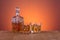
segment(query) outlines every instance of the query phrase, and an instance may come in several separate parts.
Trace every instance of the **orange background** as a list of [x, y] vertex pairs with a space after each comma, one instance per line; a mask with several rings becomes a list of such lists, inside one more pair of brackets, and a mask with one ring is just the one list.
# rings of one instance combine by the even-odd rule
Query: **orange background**
[[59, 10], [60, 6], [60, 1], [58, 0], [57, 1], [53, 0], [0, 0], [0, 29], [2, 30], [6, 30], [11, 31], [12, 29], [11, 19], [14, 15], [15, 17], [15, 7], [18, 7], [16, 6], [20, 7], [21, 11], [20, 9], [20, 14], [23, 18], [24, 16], [24, 24], [29, 24], [30, 22], [39, 24], [40, 22], [42, 26], [41, 29], [43, 31], [48, 31], [55, 30], [59, 30], [60, 28], [60, 10], [59, 12], [60, 8]]

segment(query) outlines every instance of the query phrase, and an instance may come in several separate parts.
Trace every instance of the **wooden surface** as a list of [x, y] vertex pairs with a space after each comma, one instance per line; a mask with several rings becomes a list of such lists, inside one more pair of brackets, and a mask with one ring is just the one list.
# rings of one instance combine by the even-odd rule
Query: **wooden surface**
[[0, 31], [0, 40], [60, 40], [60, 32], [56, 31], [50, 32], [42, 32], [35, 34], [37, 33], [33, 34], [26, 34], [16, 33], [3, 31]]

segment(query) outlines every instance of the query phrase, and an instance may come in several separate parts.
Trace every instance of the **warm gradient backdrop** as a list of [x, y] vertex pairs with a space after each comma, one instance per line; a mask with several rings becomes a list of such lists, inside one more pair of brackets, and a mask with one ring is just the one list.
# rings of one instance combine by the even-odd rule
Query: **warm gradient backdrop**
[[14, 15], [15, 17], [15, 8], [16, 6], [20, 7], [21, 10], [20, 13], [21, 16], [24, 17], [24, 24], [29, 24], [30, 22], [39, 24], [40, 22], [42, 26], [41, 29], [43, 31], [57, 30], [60, 30], [60, 1], [58, 0], [0, 0], [0, 29], [3, 30], [7, 30], [11, 31], [12, 26], [11, 23], [11, 19]]

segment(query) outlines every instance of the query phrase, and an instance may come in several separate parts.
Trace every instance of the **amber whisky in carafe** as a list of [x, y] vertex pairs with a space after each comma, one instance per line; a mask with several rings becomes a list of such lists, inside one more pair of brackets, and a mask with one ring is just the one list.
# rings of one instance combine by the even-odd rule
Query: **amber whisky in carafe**
[[16, 14], [17, 15], [13, 16], [12, 21], [12, 31], [15, 32], [20, 32], [24, 30], [24, 21], [23, 17], [19, 16], [20, 11], [19, 13], [20, 9], [19, 7], [16, 7]]

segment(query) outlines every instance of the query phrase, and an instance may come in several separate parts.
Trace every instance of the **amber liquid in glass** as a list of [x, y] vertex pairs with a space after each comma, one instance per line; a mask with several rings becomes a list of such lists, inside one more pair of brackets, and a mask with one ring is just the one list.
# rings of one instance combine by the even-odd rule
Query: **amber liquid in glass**
[[13, 28], [13, 32], [16, 32], [23, 31], [23, 27], [22, 23], [12, 23]]

